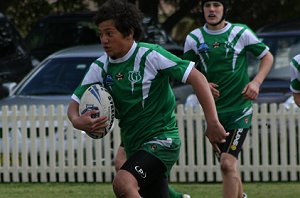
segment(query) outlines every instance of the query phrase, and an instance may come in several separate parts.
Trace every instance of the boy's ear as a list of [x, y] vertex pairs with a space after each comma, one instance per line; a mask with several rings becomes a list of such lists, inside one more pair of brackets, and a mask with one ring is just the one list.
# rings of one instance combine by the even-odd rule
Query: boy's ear
[[126, 38], [130, 40], [134, 39], [134, 31], [132, 30], [131, 29], [129, 34]]

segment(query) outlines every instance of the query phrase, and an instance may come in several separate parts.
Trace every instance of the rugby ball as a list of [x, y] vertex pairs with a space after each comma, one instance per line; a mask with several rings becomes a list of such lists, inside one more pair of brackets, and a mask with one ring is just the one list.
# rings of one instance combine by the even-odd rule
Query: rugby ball
[[114, 102], [112, 97], [106, 89], [99, 84], [93, 84], [84, 92], [80, 100], [79, 109], [79, 114], [81, 115], [88, 111], [93, 110], [99, 110], [99, 113], [90, 115], [92, 118], [96, 118], [102, 116], [106, 116], [108, 119], [108, 123], [107, 127], [100, 131], [90, 132], [86, 132], [86, 134], [90, 137], [94, 139], [100, 139], [102, 138], [107, 134], [112, 131], [115, 115], [115, 111]]

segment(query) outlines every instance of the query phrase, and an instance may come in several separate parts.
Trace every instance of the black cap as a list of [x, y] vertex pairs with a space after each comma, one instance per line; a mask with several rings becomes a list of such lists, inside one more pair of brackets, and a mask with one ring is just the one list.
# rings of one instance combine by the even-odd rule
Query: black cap
[[214, 1], [219, 2], [223, 4], [224, 8], [228, 9], [230, 5], [230, 0], [202, 0], [201, 2], [202, 8], [204, 4], [205, 3], [210, 1]]

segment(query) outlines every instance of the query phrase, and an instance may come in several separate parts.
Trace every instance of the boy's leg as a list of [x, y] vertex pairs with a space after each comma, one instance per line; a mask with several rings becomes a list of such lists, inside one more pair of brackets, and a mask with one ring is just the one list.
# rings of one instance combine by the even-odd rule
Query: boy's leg
[[[126, 153], [122, 143], [121, 144], [116, 154], [115, 161], [115, 166], [116, 172], [118, 171], [125, 162], [127, 160], [126, 157]], [[179, 192], [176, 191], [176, 190], [169, 186], [169, 188], [168, 190], [170, 198], [190, 198], [190, 195]]]
[[[149, 153], [143, 150], [139, 150], [128, 159], [117, 173], [118, 177], [119, 172], [125, 170], [130, 173], [134, 176], [137, 182], [140, 189], [139, 191], [140, 195], [144, 198], [152, 198], [154, 197], [169, 198], [168, 189], [168, 181], [164, 174], [166, 170], [165, 166], [160, 159]], [[126, 193], [126, 190], [121, 189], [120, 191], [117, 191], [120, 186], [116, 186], [115, 188], [116, 195], [122, 195]]]
[[179, 192], [178, 192], [173, 188], [169, 185], [169, 188], [168, 189], [170, 198], [191, 198], [191, 197], [190, 195]]
[[238, 129], [229, 130], [230, 135], [226, 137], [226, 142], [218, 145], [221, 152], [222, 153], [219, 160], [220, 160], [220, 166], [222, 174], [223, 180], [223, 196], [224, 198], [228, 198], [235, 197], [242, 198], [243, 191], [243, 187], [241, 179], [238, 170], [238, 156], [241, 150], [248, 131], [250, 129], [246, 128], [236, 128]]
[[182, 198], [183, 194], [184, 193], [180, 193], [176, 191], [169, 185], [168, 191], [169, 191], [170, 198]]

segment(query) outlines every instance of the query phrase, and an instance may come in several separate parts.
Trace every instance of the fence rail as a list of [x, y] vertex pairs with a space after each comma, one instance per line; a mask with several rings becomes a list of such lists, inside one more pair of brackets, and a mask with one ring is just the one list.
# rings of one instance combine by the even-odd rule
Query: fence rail
[[[111, 182], [114, 176], [114, 156], [120, 143], [118, 123], [115, 123], [114, 131], [101, 140], [93, 140], [80, 131], [73, 128], [66, 115], [66, 110], [63, 105], [47, 107], [43, 106], [14, 106], [10, 108], [6, 106], [1, 107], [0, 122], [0, 182]], [[300, 114], [293, 109], [287, 111], [283, 105], [265, 104], [259, 106], [254, 104], [253, 125], [246, 138], [239, 162], [239, 167], [243, 181], [298, 181], [300, 176], [300, 136], [299, 132]], [[200, 107], [194, 110], [190, 108], [186, 110], [183, 105], [178, 105], [176, 113], [178, 125], [182, 142], [182, 146], [179, 159], [173, 168], [170, 177], [171, 182], [212, 182], [221, 181], [221, 174], [219, 168], [219, 163], [214, 156], [210, 143], [204, 135], [205, 125], [204, 115]]]

